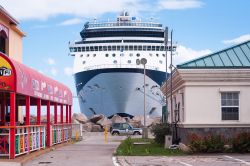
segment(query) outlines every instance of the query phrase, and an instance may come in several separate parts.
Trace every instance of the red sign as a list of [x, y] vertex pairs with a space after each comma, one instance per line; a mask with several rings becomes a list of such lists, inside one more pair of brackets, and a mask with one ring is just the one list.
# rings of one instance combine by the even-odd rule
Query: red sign
[[3, 90], [14, 91], [15, 87], [14, 80], [14, 74], [13, 70], [11, 66], [7, 60], [0, 56], [0, 89]]

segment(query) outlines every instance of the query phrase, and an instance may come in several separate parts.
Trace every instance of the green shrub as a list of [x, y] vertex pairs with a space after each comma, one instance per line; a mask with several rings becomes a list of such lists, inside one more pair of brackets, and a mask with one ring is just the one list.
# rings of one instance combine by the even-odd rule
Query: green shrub
[[232, 139], [232, 150], [233, 152], [244, 153], [250, 152], [250, 133], [248, 133], [244, 132], [246, 133], [241, 133], [237, 135], [237, 136]]
[[155, 139], [154, 139], [156, 143], [160, 144], [164, 144], [165, 140], [165, 135], [171, 135], [171, 129], [169, 124], [165, 123], [159, 123], [161, 124], [156, 124], [152, 126], [151, 131], [155, 137]]
[[192, 151], [195, 152], [210, 153], [214, 153], [223, 152], [224, 150], [225, 140], [223, 136], [219, 135], [211, 135], [204, 137], [199, 136], [195, 134], [191, 134], [190, 137], [190, 143], [189, 145]]

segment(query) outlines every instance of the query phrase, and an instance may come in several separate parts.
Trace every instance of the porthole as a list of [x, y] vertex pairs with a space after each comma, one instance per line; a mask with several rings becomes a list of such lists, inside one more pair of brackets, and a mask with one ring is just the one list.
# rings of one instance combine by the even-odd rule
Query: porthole
[[130, 53], [129, 56], [132, 57], [133, 55], [133, 53]]
[[163, 57], [165, 57], [165, 54], [162, 54]]
[[114, 60], [113, 63], [116, 64], [117, 64], [117, 60]]
[[110, 56], [108, 55], [110, 54], [105, 54], [106, 57]]
[[117, 56], [115, 55], [117, 54], [112, 54], [113, 57]]
[[83, 54], [81, 54], [80, 57], [83, 57]]
[[152, 57], [154, 55], [152, 53], [148, 53], [150, 54], [148, 55]]
[[124, 53], [121, 53], [120, 56], [123, 57], [124, 55]]
[[89, 54], [86, 54], [86, 57], [89, 57]]
[[131, 62], [131, 60], [128, 60], [129, 65]]
[[82, 64], [85, 64], [86, 62], [87, 61], [83, 61]]
[[160, 54], [156, 54], [157, 58], [159, 55]]
[[141, 55], [138, 53], [135, 55], [138, 57]]
[[159, 62], [161, 65], [163, 63], [161, 59]]
[[96, 57], [96, 54], [93, 54], [93, 57]]

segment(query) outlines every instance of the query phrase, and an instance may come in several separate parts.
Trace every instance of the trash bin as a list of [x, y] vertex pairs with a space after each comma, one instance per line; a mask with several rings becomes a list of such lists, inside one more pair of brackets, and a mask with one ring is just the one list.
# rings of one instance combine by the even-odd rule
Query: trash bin
[[172, 144], [172, 135], [165, 135], [165, 143], [164, 148], [169, 148]]

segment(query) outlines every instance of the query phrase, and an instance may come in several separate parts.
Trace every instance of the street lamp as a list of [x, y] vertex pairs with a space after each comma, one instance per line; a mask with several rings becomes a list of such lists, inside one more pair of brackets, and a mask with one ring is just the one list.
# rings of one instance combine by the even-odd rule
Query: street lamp
[[148, 132], [146, 124], [146, 92], [145, 92], [146, 90], [145, 77], [146, 74], [145, 71], [146, 73], [145, 66], [147, 62], [147, 59], [145, 58], [141, 58], [143, 59], [138, 59], [136, 60], [136, 64], [138, 65], [142, 64], [144, 67], [144, 87], [143, 85], [144, 89], [144, 122], [143, 133], [142, 138], [148, 138]]

